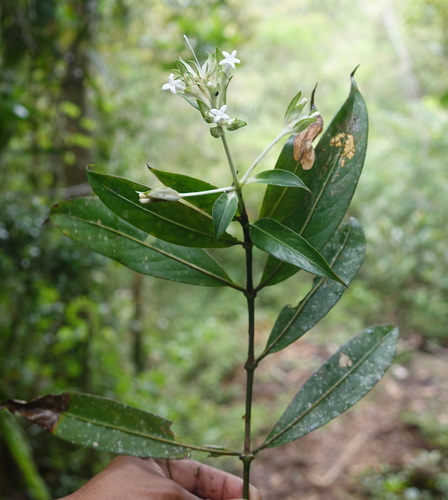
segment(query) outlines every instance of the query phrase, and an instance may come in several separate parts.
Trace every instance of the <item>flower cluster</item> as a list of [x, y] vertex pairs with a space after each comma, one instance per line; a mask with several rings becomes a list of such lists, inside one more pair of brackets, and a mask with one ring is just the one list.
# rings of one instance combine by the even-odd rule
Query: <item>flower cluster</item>
[[162, 90], [168, 90], [182, 97], [200, 112], [206, 122], [215, 125], [211, 131], [213, 136], [220, 136], [223, 126], [228, 130], [235, 130], [247, 124], [243, 121], [231, 117], [227, 113], [226, 95], [232, 72], [241, 61], [236, 57], [237, 51], [233, 50], [230, 54], [217, 48], [214, 52], [209, 54], [205, 63], [201, 65], [193, 52], [195, 60], [189, 63], [180, 58], [175, 62], [177, 67], [169, 76], [168, 82], [162, 86]]

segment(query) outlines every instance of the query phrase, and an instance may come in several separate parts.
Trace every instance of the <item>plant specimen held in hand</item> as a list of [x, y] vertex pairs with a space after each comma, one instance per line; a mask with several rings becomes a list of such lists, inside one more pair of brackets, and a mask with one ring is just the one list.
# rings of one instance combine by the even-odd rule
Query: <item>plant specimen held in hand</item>
[[[229, 455], [237, 457], [243, 462], [244, 498], [248, 498], [251, 463], [261, 450], [280, 446], [305, 435], [342, 413], [367, 393], [383, 375], [393, 358], [399, 331], [391, 325], [382, 325], [367, 329], [343, 345], [304, 384], [261, 443], [254, 445], [252, 428], [253, 386], [257, 367], [267, 356], [287, 347], [315, 326], [336, 304], [361, 266], [365, 252], [365, 240], [361, 224], [352, 218], [343, 221], [354, 193], [365, 159], [368, 123], [366, 107], [352, 74], [349, 95], [314, 149], [313, 143], [323, 130], [323, 120], [314, 103], [314, 91], [309, 103], [299, 92], [292, 100], [286, 110], [283, 126], [277, 135], [241, 175], [236, 170], [227, 136], [247, 124], [232, 115], [232, 106], [227, 103], [227, 90], [239, 60], [236, 50], [229, 53], [216, 48], [201, 65], [193, 50], [193, 61], [179, 60], [162, 89], [183, 98], [198, 111], [213, 137], [221, 141], [229, 170], [229, 183], [223, 188], [181, 173], [174, 173], [150, 168], [150, 172], [164, 186], [153, 189], [127, 179], [87, 170], [88, 179], [97, 197], [80, 198], [59, 203], [52, 208], [50, 220], [66, 235], [142, 274], [198, 286], [231, 287], [247, 304], [247, 325], [246, 394], [244, 414], [244, 441], [238, 451], [221, 446], [197, 445], [178, 441], [166, 419], [111, 400], [81, 393], [50, 394], [28, 402], [8, 399], [1, 406], [37, 422], [56, 435], [73, 443], [121, 454], [158, 458], [182, 458], [194, 449], [216, 456]], [[294, 306], [287, 305], [280, 312], [264, 348], [258, 354], [255, 348], [257, 296], [268, 286], [278, 286], [301, 270], [314, 276], [309, 292]], [[245, 278], [243, 284], [234, 280], [218, 259], [221, 252], [236, 246], [240, 248]], [[258, 184], [261, 193], [258, 219], [251, 220], [246, 209], [245, 189], [248, 184]], [[257, 171], [268, 151], [284, 137], [288, 138], [273, 169]], [[264, 269], [258, 278], [254, 273], [254, 246], [265, 255]], [[206, 249], [219, 249], [211, 255]]]

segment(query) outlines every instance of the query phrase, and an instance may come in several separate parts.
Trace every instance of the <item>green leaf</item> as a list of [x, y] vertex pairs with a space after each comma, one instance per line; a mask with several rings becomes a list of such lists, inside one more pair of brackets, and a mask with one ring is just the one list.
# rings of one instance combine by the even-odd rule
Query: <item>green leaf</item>
[[299, 102], [300, 102], [302, 94], [302, 91], [299, 91], [292, 99], [289, 104], [285, 112], [284, 120], [285, 124], [286, 124], [290, 121], [292, 112], [297, 112], [295, 113], [300, 114], [305, 106], [305, 102], [301, 106], [300, 105], [298, 110], [296, 109]]
[[69, 392], [56, 395], [47, 395], [27, 402], [11, 399], [0, 403], [0, 410], [5, 409], [38, 425], [62, 439], [71, 443], [117, 454], [128, 454], [133, 456], [157, 458], [182, 458], [188, 455], [188, 450], [202, 451], [215, 456], [222, 455], [232, 455], [239, 456], [238, 452], [218, 446], [199, 446], [178, 442], [170, 428], [172, 423], [164, 418], [106, 398], [75, 392]]
[[33, 458], [30, 444], [24, 432], [22, 427], [16, 419], [6, 412], [0, 412], [0, 428], [2, 439], [6, 444], [9, 449], [9, 453], [15, 462], [23, 477], [24, 485], [29, 492], [34, 500], [51, 500], [52, 497], [43, 479], [40, 475], [36, 464]]
[[92, 188], [101, 200], [110, 210], [129, 223], [143, 231], [155, 237], [173, 244], [189, 247], [210, 248], [221, 248], [231, 246], [239, 242], [235, 238], [227, 234], [218, 240], [214, 239], [213, 223], [212, 218], [195, 208], [179, 202], [165, 201], [144, 204], [140, 203], [138, 197], [137, 191], [148, 191], [147, 187], [129, 180], [114, 176], [94, 172], [87, 170], [87, 174]]
[[[173, 189], [180, 193], [206, 191], [216, 189], [216, 187], [206, 182], [186, 175], [166, 172], [152, 168], [149, 168], [150, 172], [155, 175], [157, 179], [161, 181], [164, 185]], [[213, 194], [194, 196], [188, 197], [187, 201], [210, 215], [212, 214], [213, 205], [221, 193], [211, 193]]]
[[58, 395], [48, 395], [28, 402], [9, 400], [1, 404], [0, 408], [6, 408], [12, 413], [22, 416], [39, 425], [56, 436], [71, 443], [117, 454], [129, 454], [135, 456], [158, 458], [182, 458], [188, 454], [187, 449], [183, 444], [178, 442], [170, 429], [171, 422], [158, 416], [108, 399], [90, 395], [72, 392]]
[[[330, 281], [321, 277], [315, 277], [312, 288], [303, 300], [295, 307], [287, 306], [283, 308], [274, 326], [264, 351], [259, 359], [270, 353], [277, 352], [286, 347], [301, 337], [323, 318], [339, 300], [346, 289], [343, 285], [332, 280]], [[336, 274], [348, 285], [355, 276], [362, 264], [365, 254], [365, 237], [361, 225], [353, 218], [341, 227], [323, 249], [322, 254]]]
[[214, 224], [215, 238], [218, 239], [224, 234], [236, 213], [238, 206], [238, 200], [236, 192], [233, 191], [228, 193], [222, 193], [216, 201], [213, 208], [213, 220]]
[[317, 371], [310, 378], [298, 392], [260, 448], [271, 448], [285, 444], [301, 437], [320, 427], [339, 415], [352, 406], [371, 390], [384, 374], [393, 359], [396, 348], [398, 329], [389, 325], [382, 325], [366, 330], [352, 339], [343, 346]]
[[250, 226], [250, 232], [252, 240], [255, 246], [282, 261], [298, 267], [318, 276], [330, 278], [344, 284], [340, 277], [332, 270], [320, 253], [298, 234], [280, 223], [272, 219], [265, 218], [260, 219]]
[[[260, 211], [260, 218], [272, 218], [281, 222], [302, 202], [306, 194], [304, 190], [299, 190], [285, 186], [277, 186], [271, 185], [267, 187]], [[294, 160], [293, 150], [295, 134], [288, 139], [283, 148], [276, 163], [274, 170], [279, 170], [288, 171], [299, 177], [306, 186], [308, 186], [314, 173], [314, 170], [304, 170], [300, 162]]]
[[[284, 220], [283, 218], [292, 205], [291, 195], [286, 192], [276, 202], [276, 195], [280, 197], [281, 192], [267, 192], [263, 203], [262, 214], [280, 220], [287, 226], [303, 236], [309, 243], [319, 250], [326, 244], [340, 224], [348, 208], [356, 188], [363, 166], [367, 147], [368, 119], [365, 103], [352, 75], [349, 96], [316, 146], [316, 161], [310, 172], [313, 178], [309, 181], [298, 172], [298, 174], [311, 190], [302, 198], [298, 198], [292, 211]], [[298, 270], [269, 257], [261, 281], [261, 286], [272, 285], [286, 279]], [[293, 170], [295, 163], [292, 156], [289, 160], [291, 167], [287, 168], [287, 158], [282, 159], [282, 169]], [[292, 143], [282, 156], [291, 153]]]
[[51, 210], [50, 219], [65, 235], [85, 245], [95, 251], [119, 262], [133, 270], [149, 276], [195, 285], [212, 286], [229, 286], [236, 287], [222, 267], [204, 250], [178, 246], [155, 239], [131, 225], [108, 210], [100, 200], [93, 198], [79, 198], [55, 205]]
[[298, 188], [302, 188], [308, 191], [310, 190], [307, 187], [299, 177], [290, 171], [278, 169], [274, 169], [261, 172], [254, 177], [249, 179], [247, 183], [261, 183], [278, 186], [291, 187]]

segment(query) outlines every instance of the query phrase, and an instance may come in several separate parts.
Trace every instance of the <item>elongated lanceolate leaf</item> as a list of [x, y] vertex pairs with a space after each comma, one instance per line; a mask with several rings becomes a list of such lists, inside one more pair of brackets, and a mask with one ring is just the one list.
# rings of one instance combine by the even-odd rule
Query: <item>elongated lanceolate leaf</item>
[[[318, 250], [322, 249], [340, 224], [348, 208], [356, 188], [363, 166], [367, 147], [368, 119], [365, 103], [352, 75], [349, 96], [322, 137], [315, 149], [316, 160], [310, 172], [312, 177], [310, 181], [298, 174], [309, 187], [311, 192], [306, 194], [303, 199], [299, 199], [289, 216], [284, 219], [283, 223], [300, 234], [313, 246]], [[275, 284], [288, 278], [298, 270], [269, 257], [261, 280], [262, 286]], [[283, 216], [287, 208], [283, 204], [275, 210], [272, 205], [275, 201], [275, 192], [262, 213], [276, 218], [276, 214]], [[283, 161], [282, 168], [290, 170]], [[290, 161], [292, 165], [296, 164], [292, 157]]]
[[325, 424], [342, 413], [353, 405], [374, 387], [383, 375], [393, 359], [396, 348], [398, 329], [389, 325], [381, 325], [367, 330], [352, 339], [343, 346], [303, 385], [260, 448], [270, 448], [282, 445], [299, 438]]
[[274, 169], [261, 172], [248, 180], [248, 183], [261, 183], [278, 186], [297, 188], [301, 188], [309, 191], [309, 190], [302, 180], [296, 175], [290, 171], [278, 169]]
[[[182, 174], [172, 173], [150, 168], [150, 172], [154, 174], [164, 185], [173, 189], [180, 193], [184, 193], [206, 191], [216, 189], [216, 187], [204, 181], [188, 176]], [[210, 215], [212, 214], [213, 205], [221, 193], [206, 194], [208, 195], [190, 196], [188, 197], [187, 201]]]
[[[298, 206], [302, 203], [307, 191], [299, 190], [286, 186], [269, 185], [266, 190], [260, 212], [260, 218], [271, 218], [281, 222], [289, 216], [294, 210]], [[277, 160], [274, 170], [288, 171], [300, 178], [305, 185], [308, 186], [314, 174], [314, 170], [304, 170], [300, 162], [294, 159], [294, 143], [295, 135], [293, 135], [286, 142]]]
[[[306, 296], [296, 307], [286, 306], [281, 312], [274, 326], [264, 351], [260, 357], [276, 352], [286, 347], [306, 333], [326, 315], [340, 299], [346, 288], [338, 282], [317, 276], [313, 281], [313, 287]], [[365, 237], [361, 225], [353, 218], [338, 230], [324, 248], [321, 253], [333, 270], [347, 285], [351, 282], [361, 266], [365, 255]]]
[[264, 218], [257, 221], [251, 225], [250, 230], [251, 238], [255, 246], [282, 261], [298, 267], [318, 276], [323, 276], [338, 281], [343, 284], [341, 279], [330, 267], [321, 254], [299, 235], [280, 223], [272, 219]]
[[200, 248], [219, 248], [231, 246], [239, 242], [234, 237], [225, 234], [218, 241], [214, 237], [212, 218], [200, 211], [181, 202], [163, 201], [144, 204], [139, 202], [137, 191], [148, 191], [147, 187], [123, 178], [87, 171], [88, 177], [92, 188], [105, 205], [114, 213], [139, 229], [159, 239], [182, 246]]
[[12, 413], [22, 416], [38, 424], [58, 437], [69, 442], [83, 446], [119, 454], [129, 454], [134, 456], [158, 458], [180, 458], [188, 455], [188, 450], [184, 445], [176, 441], [175, 437], [170, 429], [171, 423], [163, 418], [111, 400], [90, 395], [77, 393], [65, 393], [58, 395], [48, 395], [29, 402], [9, 400], [1, 404], [0, 408], [6, 408]]
[[234, 191], [227, 193], [223, 193], [216, 201], [213, 208], [213, 217], [215, 237], [217, 240], [224, 234], [236, 213], [238, 206], [238, 200], [236, 192]]
[[67, 236], [85, 245], [95, 251], [119, 262], [133, 270], [149, 276], [195, 285], [210, 286], [229, 286], [236, 287], [222, 267], [204, 250], [178, 246], [149, 237], [146, 233], [134, 227], [108, 210], [100, 200], [93, 198], [79, 198], [55, 205], [51, 210], [50, 219]]

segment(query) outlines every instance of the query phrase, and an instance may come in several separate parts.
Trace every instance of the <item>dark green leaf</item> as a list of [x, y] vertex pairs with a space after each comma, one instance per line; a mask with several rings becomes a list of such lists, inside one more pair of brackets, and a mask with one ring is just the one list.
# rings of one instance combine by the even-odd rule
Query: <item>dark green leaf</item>
[[238, 198], [236, 192], [234, 191], [227, 193], [223, 193], [216, 201], [213, 208], [213, 220], [214, 224], [215, 238], [218, 239], [225, 233], [229, 225], [236, 213], [238, 206]]
[[[313, 281], [312, 289], [296, 307], [286, 306], [281, 312], [273, 328], [262, 356], [279, 351], [298, 339], [308, 331], [329, 312], [338, 301], [347, 288], [333, 280], [330, 281], [321, 277], [316, 277]], [[333, 236], [321, 252], [323, 256], [337, 275], [348, 285], [352, 280], [361, 266], [365, 255], [365, 237], [361, 226], [355, 219], [351, 219], [349, 223], [343, 225]]]
[[342, 413], [353, 405], [374, 387], [383, 375], [393, 359], [398, 335], [398, 331], [395, 327], [388, 325], [374, 327], [363, 332], [349, 341], [343, 346], [303, 385], [260, 448], [270, 448], [282, 445], [299, 438], [309, 433]]
[[50, 218], [61, 230], [64, 234], [98, 252], [119, 262], [133, 270], [141, 273], [159, 278], [196, 285], [211, 286], [235, 286], [223, 268], [207, 253], [203, 250], [178, 246], [155, 239], [131, 225], [108, 210], [100, 200], [93, 198], [79, 198], [74, 200], [61, 203], [52, 208]]
[[5, 409], [13, 413], [39, 425], [56, 436], [71, 443], [117, 454], [128, 454], [133, 456], [159, 458], [182, 458], [188, 455], [188, 450], [202, 451], [215, 456], [222, 455], [239, 455], [239, 453], [219, 446], [199, 446], [178, 442], [170, 428], [171, 422], [161, 417], [106, 398], [73, 392], [56, 395], [47, 395], [30, 401], [8, 400], [0, 403], [0, 410]]
[[174, 435], [170, 429], [171, 423], [163, 418], [111, 400], [91, 395], [76, 393], [66, 393], [58, 395], [48, 395], [29, 402], [10, 400], [3, 403], [0, 407], [6, 408], [11, 412], [38, 424], [58, 437], [75, 444], [118, 454], [129, 454], [135, 456], [159, 458], [179, 458], [184, 457], [188, 454], [187, 449], [182, 443], [177, 442]]
[[129, 180], [104, 174], [88, 171], [88, 177], [92, 188], [105, 205], [113, 212], [132, 225], [159, 239], [178, 245], [189, 247], [210, 248], [217, 248], [228, 247], [239, 242], [227, 233], [217, 241], [214, 237], [212, 218], [200, 211], [181, 202], [164, 201], [145, 204], [139, 203], [137, 191], [148, 191], [147, 187]]
[[[260, 212], [260, 218], [266, 217], [281, 221], [291, 214], [294, 209], [303, 202], [306, 192], [303, 190], [299, 190], [284, 186], [267, 186]], [[282, 170], [291, 172], [297, 176], [308, 186], [314, 173], [313, 170], [304, 170], [299, 162], [294, 160], [293, 150], [295, 134], [288, 139], [282, 150], [275, 166], [275, 170]]]
[[[316, 147], [316, 161], [309, 173], [313, 176], [310, 181], [298, 172], [296, 172], [309, 187], [311, 191], [302, 198], [298, 197], [295, 206], [283, 223], [303, 236], [311, 245], [320, 250], [331, 237], [344, 217], [355, 191], [364, 162], [367, 145], [368, 119], [365, 103], [352, 76], [350, 93], [346, 101], [333, 120]], [[281, 192], [267, 191], [261, 214], [281, 220], [287, 214], [292, 205], [291, 195], [286, 191], [281, 198]], [[275, 284], [286, 279], [296, 272], [296, 268], [279, 262], [272, 258], [269, 258], [261, 280], [262, 286]], [[285, 154], [292, 154], [292, 144], [282, 152], [281, 168], [292, 171], [296, 165], [292, 157], [289, 158], [290, 168]]]
[[248, 180], [248, 183], [262, 183], [271, 185], [289, 187], [298, 188], [302, 188], [308, 191], [310, 190], [307, 187], [299, 177], [290, 171], [278, 169], [273, 169], [275, 170], [270, 170], [261, 172], [254, 177]]
[[[170, 173], [150, 168], [150, 172], [154, 174], [164, 185], [173, 189], [180, 193], [184, 193], [206, 191], [216, 189], [216, 187], [204, 181], [193, 178], [182, 174]], [[187, 201], [210, 215], [212, 214], [212, 209], [215, 202], [220, 195], [220, 193], [211, 193], [213, 194], [194, 196], [188, 197]]]
[[344, 284], [340, 277], [336, 274], [333, 271], [320, 253], [298, 234], [280, 223], [272, 219], [264, 218], [257, 221], [251, 225], [250, 230], [252, 240], [255, 246], [282, 261], [298, 267], [318, 276], [330, 278]]

